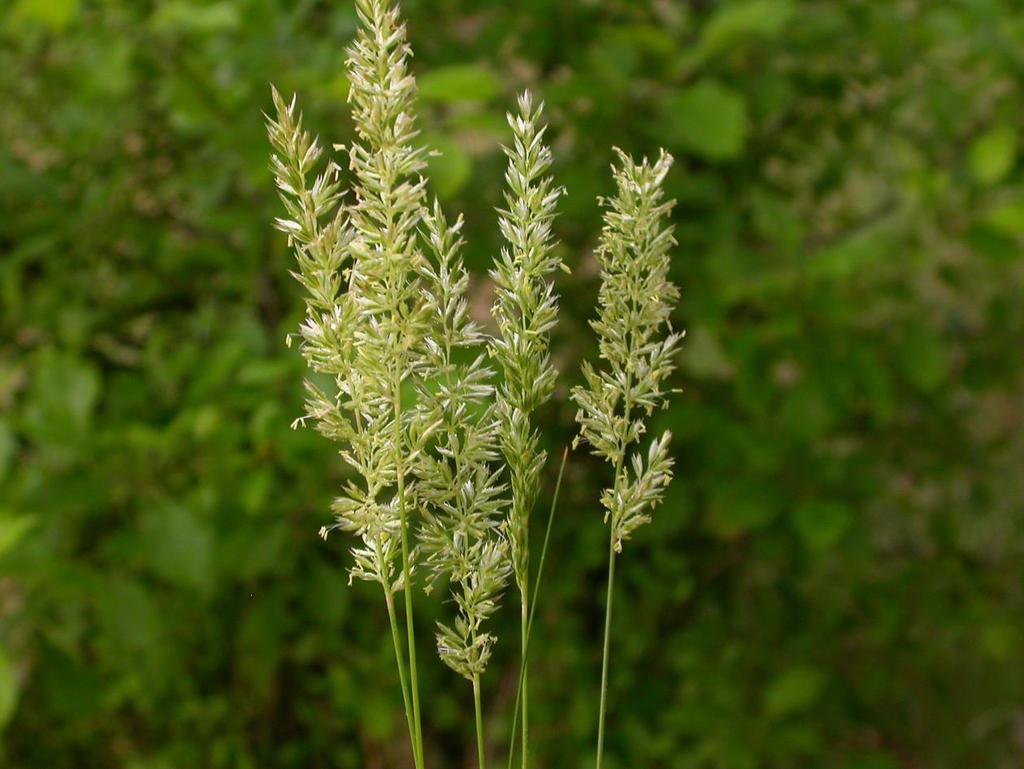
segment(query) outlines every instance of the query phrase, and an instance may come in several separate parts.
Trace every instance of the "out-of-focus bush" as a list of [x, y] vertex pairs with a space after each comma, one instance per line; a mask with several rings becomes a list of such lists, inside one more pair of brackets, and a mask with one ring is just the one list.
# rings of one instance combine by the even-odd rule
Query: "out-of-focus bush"
[[[567, 390], [594, 344], [586, 323], [595, 295], [596, 195], [609, 192], [610, 144], [648, 155], [663, 143], [680, 159], [670, 178], [679, 243], [673, 277], [685, 291], [679, 323], [688, 329], [677, 404], [657, 422], [675, 433], [679, 477], [621, 573], [611, 697], [608, 767], [873, 769], [1020, 766], [1024, 752], [1024, 567], [1024, 354], [1024, 173], [1020, 161], [1024, 12], [1011, 0], [670, 2], [666, 0], [524, 0], [516, 3], [404, 2], [421, 83], [424, 140], [445, 153], [431, 162], [435, 188], [451, 211], [465, 210], [479, 307], [490, 302], [485, 273], [495, 253], [505, 109], [523, 86], [547, 101], [559, 180], [569, 189], [557, 225], [573, 275], [561, 280], [564, 313], [555, 346], [564, 381], [544, 423], [552, 456], [572, 437]], [[376, 594], [345, 586], [345, 547], [315, 538], [342, 472], [330, 443], [287, 426], [300, 412], [302, 361], [282, 343], [302, 313], [283, 240], [268, 224], [276, 211], [260, 111], [269, 107], [269, 81], [301, 94], [309, 123], [329, 141], [350, 135], [342, 60], [356, 20], [348, 3], [307, 0], [12, 0], [0, 10], [0, 727], [0, 762], [17, 769], [401, 767], [402, 717]], [[532, 715], [537, 767], [589, 766], [596, 714], [604, 530], [595, 499], [607, 470], [581, 453], [572, 457], [536, 634]], [[470, 741], [467, 702], [440, 663], [424, 665], [429, 750], [434, 766], [458, 766]], [[514, 617], [507, 617], [486, 697], [496, 717], [509, 714], [515, 674]], [[424, 599], [417, 612], [429, 624], [439, 607]]]

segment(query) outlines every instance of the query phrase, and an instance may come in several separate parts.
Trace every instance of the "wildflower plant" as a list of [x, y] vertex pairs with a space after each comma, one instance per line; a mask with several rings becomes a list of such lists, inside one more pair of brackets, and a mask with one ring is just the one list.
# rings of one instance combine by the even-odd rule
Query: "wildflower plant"
[[662, 183], [673, 161], [663, 150], [655, 163], [635, 163], [618, 149], [619, 166], [613, 170], [618, 194], [602, 201], [605, 208], [603, 231], [595, 254], [602, 270], [597, 317], [590, 322], [599, 337], [600, 358], [607, 364], [599, 371], [587, 363], [582, 364], [586, 385], [572, 389], [580, 430], [576, 442], [586, 441], [595, 453], [614, 467], [613, 485], [602, 492], [601, 503], [609, 530], [608, 573], [596, 768], [602, 767], [612, 605], [616, 558], [632, 531], [649, 521], [651, 511], [660, 501], [672, 477], [672, 459], [668, 453], [669, 431], [652, 441], [645, 455], [636, 446], [646, 431], [645, 417], [666, 404], [665, 380], [674, 369], [673, 358], [684, 333], [671, 331], [669, 320], [679, 291], [668, 279], [671, 246], [675, 245], [671, 227], [665, 223], [674, 203], [663, 199]]
[[[315, 379], [306, 381], [306, 421], [339, 445], [339, 453], [352, 472], [332, 506], [335, 522], [320, 531], [324, 537], [337, 528], [355, 534], [349, 578], [378, 583], [384, 596], [415, 768], [425, 769], [412, 593], [417, 576], [426, 590], [447, 589], [455, 616], [436, 625], [435, 640], [440, 660], [472, 684], [479, 767], [485, 767], [481, 682], [497, 639], [488, 628], [507, 583], [514, 580], [520, 598], [521, 646], [519, 679], [508, 760], [512, 765], [520, 711], [522, 766], [529, 766], [527, 663], [530, 633], [562, 472], [554, 492], [538, 568], [531, 583], [529, 527], [546, 459], [532, 415], [552, 395], [556, 377], [548, 348], [559, 308], [552, 275], [564, 267], [551, 228], [562, 189], [554, 183], [540, 107], [527, 92], [508, 119], [511, 131], [504, 203], [497, 222], [505, 243], [490, 275], [497, 291], [492, 313], [498, 333], [489, 337], [468, 314], [469, 277], [461, 258], [461, 216], [450, 223], [436, 199], [429, 207], [423, 174], [427, 150], [417, 145], [414, 118], [415, 81], [408, 68], [410, 51], [396, 5], [387, 0], [354, 0], [361, 25], [346, 60], [356, 138], [349, 147], [334, 146], [347, 156], [351, 190], [341, 190], [342, 169], [303, 128], [300, 114], [274, 90], [275, 117], [267, 119], [275, 178], [286, 213], [275, 225], [288, 236], [297, 264], [293, 274], [305, 290], [305, 316], [295, 337]], [[588, 387], [575, 389], [582, 438], [615, 466], [615, 483], [601, 498], [611, 527], [608, 600], [597, 765], [602, 751], [614, 559], [624, 539], [646, 520], [672, 475], [667, 433], [653, 444], [645, 460], [631, 449], [644, 432], [643, 417], [664, 402], [663, 387], [680, 334], [659, 338], [678, 293], [666, 279], [672, 232], [661, 223], [672, 205], [661, 200], [660, 186], [671, 161], [664, 153], [657, 163], [635, 165], [620, 153], [617, 196], [606, 202], [605, 224], [597, 254], [603, 270], [596, 329], [608, 371], [583, 367]], [[400, 593], [405, 617], [395, 607]]]

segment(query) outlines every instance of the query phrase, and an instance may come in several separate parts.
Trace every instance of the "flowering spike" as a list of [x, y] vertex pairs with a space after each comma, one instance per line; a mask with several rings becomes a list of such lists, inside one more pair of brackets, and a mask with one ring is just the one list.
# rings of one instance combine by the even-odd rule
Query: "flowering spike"
[[673, 357], [684, 334], [670, 329], [669, 319], [679, 291], [668, 279], [671, 246], [675, 245], [671, 227], [663, 223], [674, 203], [663, 199], [662, 183], [673, 161], [663, 150], [656, 162], [635, 163], [624, 153], [616, 148], [619, 164], [613, 171], [618, 194], [604, 201], [604, 227], [595, 254], [602, 270], [597, 317], [590, 322], [599, 337], [600, 357], [608, 364], [602, 371], [584, 363], [586, 386], [573, 388], [572, 397], [578, 406], [579, 440], [587, 442], [594, 452], [615, 466], [614, 486], [603, 493], [602, 502], [613, 533], [615, 550], [621, 551], [622, 543], [633, 530], [649, 520], [649, 512], [659, 501], [671, 478], [672, 459], [668, 454], [669, 432], [652, 443], [645, 463], [639, 453], [628, 462], [630, 446], [639, 441], [645, 430], [644, 417], [667, 403], [663, 383], [674, 368]]
[[483, 630], [483, 624], [494, 612], [509, 575], [506, 541], [497, 526], [504, 504], [498, 446], [498, 423], [495, 415], [493, 375], [479, 351], [484, 339], [476, 324], [470, 319], [466, 297], [469, 280], [460, 256], [462, 219], [450, 226], [436, 200], [431, 214], [425, 217], [425, 238], [432, 260], [421, 271], [433, 330], [424, 349], [423, 371], [417, 401], [421, 423], [439, 423], [432, 446], [419, 456], [417, 464], [418, 487], [424, 522], [418, 534], [425, 564], [434, 581], [448, 579], [458, 614], [453, 624], [438, 624], [437, 647], [442, 661], [470, 681], [484, 673], [495, 638]]
[[551, 395], [557, 373], [550, 362], [549, 335], [557, 320], [557, 298], [551, 277], [554, 271], [565, 267], [556, 251], [551, 227], [562, 188], [556, 186], [550, 174], [551, 150], [542, 142], [546, 127], [540, 124], [543, 105], [535, 105], [528, 91], [518, 98], [519, 113], [506, 116], [513, 133], [512, 146], [503, 148], [509, 160], [506, 175], [505, 208], [499, 211], [499, 227], [506, 242], [491, 274], [497, 290], [493, 313], [500, 333], [490, 344], [490, 352], [504, 375], [497, 399], [503, 452], [509, 467], [511, 490], [511, 507], [506, 524], [514, 574], [519, 590], [525, 597], [528, 579], [528, 522], [538, 492], [539, 476], [547, 454], [539, 448], [539, 437], [530, 420], [531, 413]]

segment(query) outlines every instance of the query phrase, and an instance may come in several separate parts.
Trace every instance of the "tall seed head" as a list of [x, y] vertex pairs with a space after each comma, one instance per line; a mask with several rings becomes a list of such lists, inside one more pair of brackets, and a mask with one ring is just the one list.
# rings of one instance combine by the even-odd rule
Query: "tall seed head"
[[509, 160], [506, 175], [505, 208], [499, 211], [499, 226], [506, 243], [490, 274], [497, 290], [493, 313], [500, 334], [490, 342], [490, 352], [504, 375], [497, 396], [501, 447], [510, 471], [511, 509], [505, 526], [510, 545], [514, 574], [521, 591], [526, 589], [528, 574], [528, 520], [538, 492], [539, 477], [546, 455], [539, 447], [539, 437], [530, 420], [530, 414], [550, 396], [557, 373], [550, 362], [549, 335], [557, 320], [557, 300], [552, 279], [555, 269], [566, 269], [557, 253], [551, 227], [562, 188], [556, 187], [550, 173], [551, 151], [543, 142], [545, 127], [540, 124], [542, 105], [535, 106], [529, 92], [519, 98], [518, 113], [507, 115], [513, 135], [513, 145], [503, 148]]
[[347, 153], [353, 180], [354, 202], [342, 204], [338, 178], [341, 169], [332, 160], [310, 184], [309, 179], [323, 151], [303, 130], [294, 106], [273, 93], [277, 116], [267, 124], [274, 151], [272, 165], [287, 215], [276, 223], [288, 235], [296, 257], [295, 277], [306, 290], [307, 315], [299, 330], [303, 353], [312, 369], [335, 377], [331, 393], [307, 381], [307, 416], [321, 433], [340, 443], [340, 455], [355, 472], [331, 507], [337, 521], [320, 533], [339, 528], [353, 531], [361, 541], [353, 549], [352, 577], [380, 582], [389, 592], [400, 588], [406, 576], [396, 565], [399, 556], [400, 506], [415, 508], [415, 483], [406, 485], [404, 501], [397, 497], [398, 462], [408, 463], [427, 444], [436, 425], [419, 419], [416, 410], [397, 408], [403, 382], [420, 374], [423, 341], [429, 331], [429, 302], [424, 295], [421, 274], [425, 261], [419, 242], [419, 227], [424, 215], [424, 151], [411, 145], [416, 133], [412, 116], [415, 82], [408, 70], [409, 50], [397, 9], [384, 0], [355, 0], [361, 26], [348, 52], [349, 95], [357, 136]]
[[423, 522], [419, 532], [420, 547], [433, 582], [447, 581], [458, 612], [454, 623], [439, 623], [436, 637], [439, 656], [449, 667], [470, 680], [484, 672], [495, 638], [482, 627], [494, 612], [508, 577], [507, 544], [499, 529], [499, 518], [504, 505], [498, 447], [498, 426], [494, 405], [493, 371], [486, 367], [482, 333], [469, 316], [466, 294], [469, 280], [460, 256], [462, 219], [450, 227], [437, 201], [425, 222], [425, 238], [431, 258], [421, 271], [432, 330], [424, 345], [423, 377], [419, 381], [417, 408], [422, 422], [439, 424], [433, 441], [418, 457], [416, 470]]
[[602, 503], [613, 532], [616, 551], [633, 530], [650, 520], [650, 510], [659, 503], [672, 475], [672, 460], [668, 453], [669, 432], [654, 440], [646, 453], [629, 451], [645, 432], [645, 417], [667, 404], [663, 383], [674, 368], [673, 358], [684, 333], [671, 331], [669, 320], [679, 291], [668, 279], [671, 246], [675, 245], [671, 227], [665, 223], [674, 202], [663, 200], [662, 184], [673, 160], [664, 150], [655, 163], [636, 163], [617, 149], [619, 164], [613, 168], [617, 195], [601, 201], [605, 209], [603, 230], [595, 254], [602, 270], [597, 317], [590, 322], [599, 337], [600, 358], [606, 363], [599, 371], [586, 362], [582, 368], [587, 385], [574, 388], [571, 395], [578, 407], [576, 419], [581, 428], [575, 443], [585, 441], [615, 468], [614, 486], [603, 493]]

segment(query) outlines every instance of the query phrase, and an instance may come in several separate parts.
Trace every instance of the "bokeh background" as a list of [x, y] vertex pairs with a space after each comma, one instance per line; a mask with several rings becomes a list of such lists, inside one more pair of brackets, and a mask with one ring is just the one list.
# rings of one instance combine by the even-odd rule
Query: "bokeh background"
[[[611, 144], [641, 155], [664, 145], [679, 159], [668, 180], [679, 243], [672, 276], [684, 289], [677, 322], [688, 329], [673, 406], [653, 421], [674, 432], [679, 475], [653, 522], [628, 543], [617, 589], [608, 769], [929, 769], [1024, 766], [1024, 355], [1024, 167], [1021, 163], [1024, 10], [1013, 0], [691, 0], [406, 0], [425, 140], [445, 153], [431, 164], [432, 185], [450, 213], [465, 212], [476, 303], [485, 307], [502, 173], [503, 113], [524, 86], [546, 99], [558, 179], [569, 191], [556, 226], [572, 276], [559, 278], [563, 316], [554, 344], [562, 384], [540, 419], [553, 458], [573, 436], [566, 394], [595, 345], [586, 323], [596, 296], [597, 195], [610, 192]], [[22, 769], [387, 769], [407, 766], [406, 738], [380, 596], [371, 584], [346, 587], [347, 540], [316, 538], [343, 472], [332, 446], [313, 432], [288, 429], [301, 410], [302, 359], [283, 342], [302, 314], [284, 240], [269, 224], [277, 213], [261, 113], [270, 107], [269, 83], [299, 94], [309, 125], [330, 142], [350, 138], [343, 58], [356, 18], [345, 0], [8, 0], [0, 10], [0, 766]], [[571, 456], [534, 642], [532, 728], [537, 769], [590, 766], [596, 717], [606, 536], [596, 502], [608, 471], [580, 451]], [[469, 690], [434, 658], [427, 628], [445, 607], [424, 597], [418, 606], [430, 765], [473, 767]], [[516, 616], [506, 611], [485, 692], [494, 760], [502, 760], [514, 687]]]

